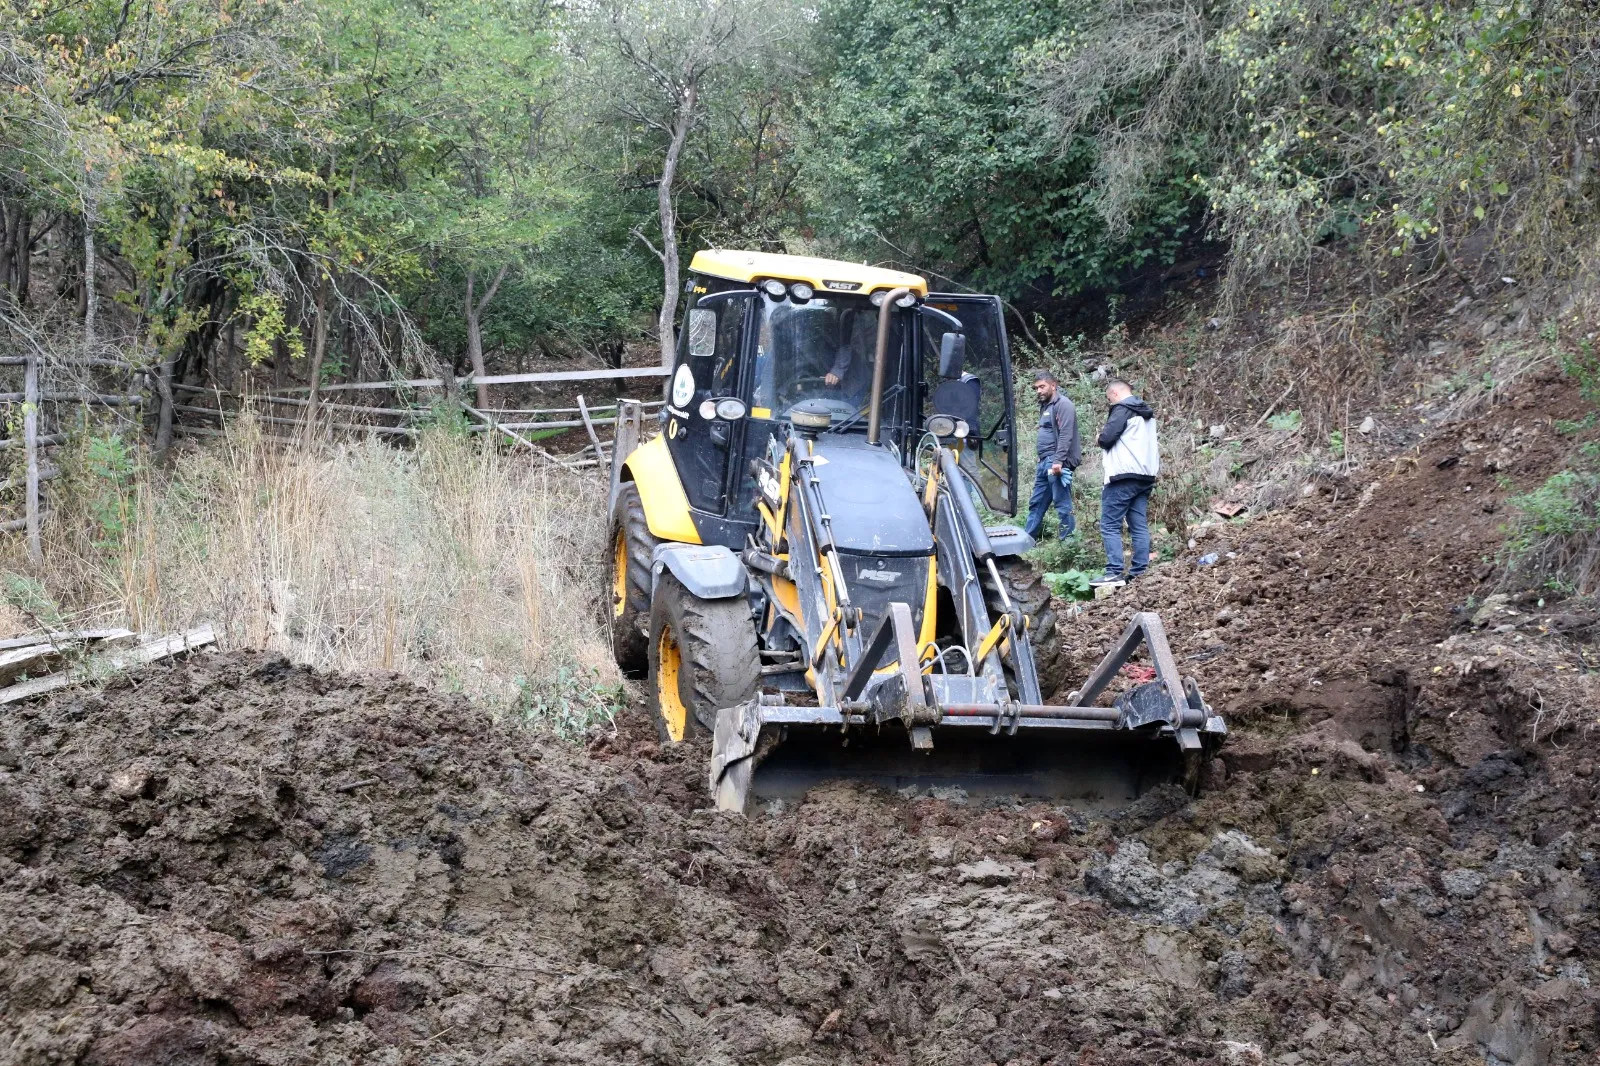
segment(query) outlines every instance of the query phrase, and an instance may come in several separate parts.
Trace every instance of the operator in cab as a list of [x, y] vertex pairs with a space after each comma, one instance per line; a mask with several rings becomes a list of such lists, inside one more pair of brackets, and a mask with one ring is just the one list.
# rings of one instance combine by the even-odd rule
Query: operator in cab
[[824, 384], [830, 388], [838, 388], [845, 399], [857, 404], [866, 402], [871, 383], [871, 364], [875, 340], [876, 316], [852, 307], [840, 315], [840, 335], [833, 360], [824, 377]]

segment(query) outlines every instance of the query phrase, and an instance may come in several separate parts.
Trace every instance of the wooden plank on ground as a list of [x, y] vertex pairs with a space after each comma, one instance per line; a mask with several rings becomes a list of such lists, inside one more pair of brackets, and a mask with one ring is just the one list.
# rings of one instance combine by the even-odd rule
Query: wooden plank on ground
[[29, 672], [36, 673], [40, 672], [38, 668], [47, 668], [61, 657], [66, 650], [61, 646], [46, 643], [0, 651], [0, 684], [8, 683], [20, 675]]
[[110, 641], [135, 636], [132, 630], [118, 627], [86, 630], [66, 630], [50, 631], [11, 638], [0, 639], [0, 650], [6, 650], [27, 647], [39, 644], [56, 644], [98, 641]]
[[91, 677], [96, 668], [103, 670], [119, 670], [152, 662], [211, 644], [216, 640], [214, 628], [209, 622], [189, 630], [154, 639], [120, 654], [105, 657], [97, 662], [11, 685], [0, 690], [0, 705], [36, 697]]

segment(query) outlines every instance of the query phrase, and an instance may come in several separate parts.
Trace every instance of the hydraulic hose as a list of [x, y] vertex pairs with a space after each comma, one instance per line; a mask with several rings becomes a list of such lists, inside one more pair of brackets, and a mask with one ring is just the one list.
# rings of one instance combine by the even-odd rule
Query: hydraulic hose
[[974, 555], [980, 562], [987, 563], [993, 559], [994, 552], [965, 480], [960, 471], [953, 451], [940, 447], [939, 452], [939, 464], [951, 499], [965, 531]]

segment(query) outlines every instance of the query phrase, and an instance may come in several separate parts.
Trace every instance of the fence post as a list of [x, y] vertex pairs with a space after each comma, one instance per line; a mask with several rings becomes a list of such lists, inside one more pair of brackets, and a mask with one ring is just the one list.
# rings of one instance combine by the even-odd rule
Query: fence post
[[26, 462], [25, 515], [29, 558], [34, 564], [42, 563], [42, 548], [40, 531], [38, 439], [38, 423], [40, 404], [38, 353], [31, 350], [26, 357], [24, 395], [24, 439]]
[[614, 442], [611, 455], [607, 514], [614, 508], [620, 486], [621, 466], [637, 446], [643, 435], [643, 414], [640, 405], [631, 401], [623, 400], [618, 403]]
[[607, 462], [607, 456], [591, 418], [583, 395], [579, 394], [576, 398], [581, 419], [594, 448], [598, 459], [603, 466]]

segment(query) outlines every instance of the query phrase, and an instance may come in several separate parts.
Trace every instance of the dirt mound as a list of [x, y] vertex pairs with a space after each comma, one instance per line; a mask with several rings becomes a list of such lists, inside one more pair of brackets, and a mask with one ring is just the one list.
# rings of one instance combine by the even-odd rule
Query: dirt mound
[[1162, 790], [1104, 818], [1045, 803], [979, 805], [953, 793], [909, 798], [838, 786], [744, 820], [703, 810], [703, 751], [658, 749], [641, 721], [581, 752], [494, 722], [474, 707], [385, 678], [323, 676], [260, 655], [204, 656], [0, 715], [0, 1063], [400, 1063], [965, 1064], [1458, 1062], [1530, 1065], [1594, 1061], [1600, 863], [1583, 653], [1533, 601], [1469, 602], [1492, 537], [1496, 492], [1486, 458], [1525, 479], [1555, 454], [1531, 411], [1508, 406], [1374, 474], [1336, 479], [1282, 514], [1210, 534], [1190, 555], [1062, 626], [1081, 669], [1141, 605], [1163, 611], [1177, 650], [1236, 728], [1200, 801]]
[[[1593, 610], [1486, 590], [1508, 484], [1533, 485], [1554, 472], [1570, 446], [1551, 431], [1551, 417], [1576, 417], [1580, 404], [1568, 391], [1549, 387], [1445, 430], [1388, 464], [1350, 476], [1324, 475], [1296, 505], [1260, 520], [1210, 529], [1184, 557], [1063, 626], [1081, 674], [1111, 642], [1135, 608], [1161, 612], [1185, 670], [1195, 673], [1236, 732], [1210, 771], [1211, 793], [1179, 816], [1208, 827], [1232, 826], [1273, 847], [1286, 863], [1276, 944], [1294, 968], [1336, 982], [1365, 1015], [1357, 1025], [1393, 1031], [1393, 1048], [1420, 1061], [1440, 1046], [1492, 1063], [1592, 1061], [1596, 1040], [1591, 973], [1600, 945], [1593, 907], [1600, 884], [1600, 835], [1592, 818], [1598, 789], [1592, 750], [1595, 696], [1588, 649], [1563, 637], [1564, 621], [1592, 619]], [[1341, 1030], [1321, 1008], [1296, 1042], [1290, 1018], [1308, 1007], [1290, 1003], [1274, 1046], [1319, 1062]], [[1155, 845], [1177, 838], [1164, 823], [1143, 834]]]
[[[681, 784], [701, 772], [683, 755], [645, 764], [612, 748], [601, 762], [496, 725], [461, 701], [443, 700], [394, 681], [324, 677], [264, 656], [208, 657], [17, 712], [6, 720], [0, 803], [0, 911], [8, 916], [0, 956], [6, 1061], [107, 1063], [396, 1061], [777, 1063], [891, 1061], [1026, 1062], [1091, 1047], [1153, 1061], [1208, 1061], [1229, 1014], [1185, 929], [1225, 912], [1238, 930], [1269, 939], [1272, 921], [1245, 901], [1276, 873], [1275, 860], [1240, 838], [1210, 842], [1195, 875], [1169, 890], [1140, 868], [1139, 846], [1104, 877], [1109, 889], [1079, 893], [1084, 874], [1116, 850], [1110, 828], [1049, 807], [978, 809], [930, 799], [905, 802], [847, 789], [818, 791], [799, 808], [749, 822], [684, 807]], [[1125, 921], [1114, 907], [1152, 910], [1154, 925]]]

